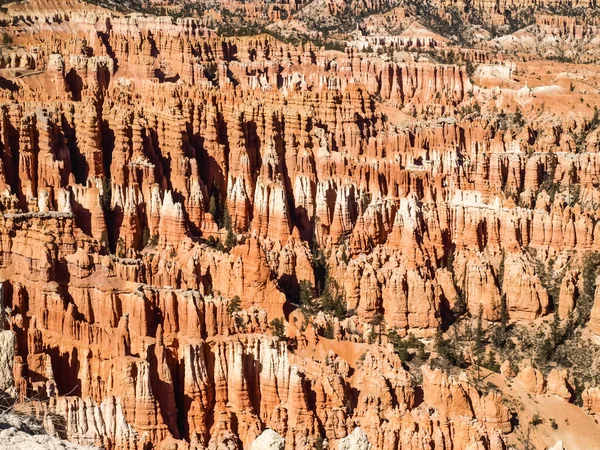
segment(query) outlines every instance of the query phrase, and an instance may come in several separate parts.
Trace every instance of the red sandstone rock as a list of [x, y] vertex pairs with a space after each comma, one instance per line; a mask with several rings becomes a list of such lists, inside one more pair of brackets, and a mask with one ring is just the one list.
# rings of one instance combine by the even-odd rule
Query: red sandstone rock
[[[513, 101], [532, 106], [525, 127], [512, 130], [486, 109], [487, 86], [471, 81], [460, 65], [386, 58], [359, 52], [322, 51], [311, 44], [296, 46], [265, 36], [222, 38], [200, 20], [120, 15], [74, 1], [31, 0], [10, 5], [6, 29], [15, 35], [15, 44], [36, 48], [21, 55], [1, 53], [0, 69], [40, 70], [39, 74], [12, 79], [16, 89], [0, 88], [0, 272], [6, 284], [7, 321], [16, 338], [15, 381], [18, 397], [37, 391], [66, 422], [68, 439], [109, 449], [157, 448], [248, 448], [267, 426], [285, 439], [287, 449], [313, 449], [321, 435], [334, 446], [358, 428], [376, 449], [466, 448], [505, 449], [503, 434], [511, 431], [509, 412], [498, 393], [480, 394], [466, 376], [450, 376], [423, 366], [423, 385], [417, 387], [400, 359], [384, 345], [390, 330], [427, 339], [452, 321], [452, 309], [464, 298], [470, 315], [500, 321], [504, 296], [511, 322], [531, 322], [552, 312], [539, 265], [570, 267], [560, 284], [558, 313], [563, 320], [576, 311], [581, 289], [583, 253], [600, 249], [600, 226], [597, 222], [597, 180], [600, 170], [596, 132], [591, 129], [582, 152], [574, 138], [588, 120], [578, 108], [575, 119], [546, 111], [543, 119], [531, 119], [544, 92], [510, 88], [497, 99], [507, 111], [514, 111]], [[295, 307], [300, 283], [322, 284], [321, 253], [350, 313], [334, 318], [321, 312], [310, 324]], [[554, 369], [546, 381], [539, 370], [527, 367], [516, 377], [533, 394], [551, 393], [568, 400], [571, 395], [568, 373]], [[579, 40], [594, 33], [580, 23], [537, 17], [538, 25]], [[327, 2], [325, 8], [332, 14], [378, 10], [380, 2]], [[589, 387], [582, 395], [586, 408], [599, 412], [597, 388]], [[600, 334], [600, 303], [597, 292], [588, 328]], [[272, 336], [274, 317], [283, 320], [287, 343]], [[459, 109], [484, 103], [483, 114], [466, 116]], [[301, 4], [278, 2], [279, 11], [295, 11]], [[478, 2], [483, 12], [507, 7]], [[572, 185], [579, 185], [579, 199], [573, 199]], [[511, 378], [512, 369], [503, 364], [502, 374]]]
[[[516, 378], [519, 381], [524, 385], [528, 392], [532, 394], [537, 395], [543, 394], [547, 391], [546, 381], [543, 375], [539, 370], [532, 367], [528, 366], [520, 370], [520, 371]], [[553, 378], [557, 377], [559, 375], [557, 373]]]

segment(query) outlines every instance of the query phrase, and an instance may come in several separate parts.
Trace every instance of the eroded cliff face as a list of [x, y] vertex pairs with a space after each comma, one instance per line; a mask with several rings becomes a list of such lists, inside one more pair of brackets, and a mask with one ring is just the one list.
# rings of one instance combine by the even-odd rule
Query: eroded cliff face
[[[3, 321], [15, 338], [14, 378], [17, 398], [43, 398], [38, 410], [64, 417], [64, 436], [77, 443], [115, 449], [248, 449], [266, 428], [285, 440], [285, 449], [340, 448], [366, 439], [372, 449], [505, 449], [512, 417], [499, 392], [483, 393], [466, 374], [447, 374], [427, 366], [408, 368], [388, 342], [391, 331], [428, 340], [453, 323], [460, 309], [493, 323], [529, 323], [558, 311], [561, 317], [590, 315], [588, 330], [600, 333], [600, 294], [590, 297], [587, 257], [600, 249], [597, 184], [600, 171], [594, 109], [600, 99], [588, 94], [585, 107], [564, 88], [560, 94], [579, 105], [577, 111], [542, 111], [548, 93], [512, 86], [497, 95], [484, 66], [473, 77], [465, 65], [403, 61], [352, 50], [326, 51], [311, 44], [296, 46], [265, 36], [223, 38], [198, 20], [119, 15], [99, 8], [26, 2], [8, 9], [11, 37], [20, 50], [1, 59], [1, 69], [25, 71], [0, 90], [0, 251]], [[572, 401], [566, 374], [557, 369], [546, 378], [531, 367], [518, 375], [528, 390]], [[309, 285], [317, 287], [317, 296], [340, 292], [339, 309], [310, 310], [303, 302]], [[587, 409], [598, 412], [597, 388], [589, 386], [582, 396]], [[551, 289], [547, 278], [561, 274], [561, 282]], [[472, 114], [482, 104], [485, 114]]]

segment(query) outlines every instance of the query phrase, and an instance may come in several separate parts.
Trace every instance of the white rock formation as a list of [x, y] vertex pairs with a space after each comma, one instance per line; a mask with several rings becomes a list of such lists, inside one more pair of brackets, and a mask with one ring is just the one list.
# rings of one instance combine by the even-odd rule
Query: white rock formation
[[10, 394], [14, 393], [13, 364], [15, 355], [14, 351], [15, 345], [15, 334], [11, 331], [0, 331], [0, 390]]
[[13, 414], [0, 414], [0, 450], [92, 450], [92, 447], [86, 447], [74, 444], [67, 441], [56, 438], [46, 434], [42, 426], [32, 418]]
[[358, 427], [353, 430], [351, 434], [344, 438], [340, 440], [338, 450], [371, 450], [371, 444], [368, 439], [364, 431], [359, 427]]
[[285, 442], [284, 438], [277, 433], [271, 429], [265, 429], [253, 442], [250, 447], [250, 450], [283, 450], [285, 446]]

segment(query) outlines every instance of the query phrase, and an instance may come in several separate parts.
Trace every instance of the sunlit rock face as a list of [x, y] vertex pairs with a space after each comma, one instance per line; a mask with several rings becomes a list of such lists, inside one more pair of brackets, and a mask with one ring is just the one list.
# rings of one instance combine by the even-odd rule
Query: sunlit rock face
[[[592, 62], [595, 24], [544, 14], [512, 40], [496, 38], [498, 55], [485, 46], [465, 50], [414, 21], [398, 35], [372, 33], [413, 13], [378, 2], [325, 2], [327, 17], [365, 14], [361, 35], [346, 35], [349, 46], [343, 51], [326, 49], [315, 42], [295, 45], [266, 34], [225, 38], [213, 25], [220, 17], [178, 19], [120, 12], [76, 1], [28, 0], [6, 6], [0, 17], [8, 38], [0, 47], [0, 349], [0, 387], [21, 404], [37, 398], [35, 411], [49, 431], [77, 444], [116, 450], [163, 450], [454, 449], [503, 450], [514, 444], [514, 406], [474, 375], [475, 354], [465, 350], [463, 368], [436, 369], [438, 331], [460, 326], [459, 317], [479, 318], [485, 331], [512, 324], [536, 327], [554, 318], [579, 320], [586, 336], [600, 335], [600, 291], [594, 270], [594, 252], [600, 251], [599, 195], [600, 163], [596, 108], [600, 104], [594, 75], [582, 71], [588, 85], [565, 74], [578, 72], [575, 66], [548, 66], [512, 59], [500, 50], [513, 47], [527, 55], [528, 33], [548, 33], [565, 42], [583, 43]], [[570, 371], [556, 366], [545, 372], [530, 362], [519, 370], [508, 360], [498, 375], [532, 396], [572, 402], [578, 394], [586, 412], [600, 413], [600, 392], [595, 385], [576, 386]], [[309, 16], [300, 1], [265, 6], [249, 2], [243, 6], [246, 17], [292, 27]], [[394, 336], [421, 341], [424, 355], [394, 349]], [[421, 55], [423, 46], [464, 55], [443, 62]], [[485, 20], [503, 14], [506, 4], [476, 3]], [[385, 42], [375, 52], [359, 50], [362, 42]], [[242, 8], [237, 2], [223, 2], [226, 11]]]

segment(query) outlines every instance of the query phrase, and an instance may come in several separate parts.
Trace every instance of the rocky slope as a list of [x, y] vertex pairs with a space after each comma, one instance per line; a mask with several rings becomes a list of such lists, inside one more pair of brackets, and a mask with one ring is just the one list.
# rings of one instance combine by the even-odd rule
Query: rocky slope
[[15, 403], [14, 398], [15, 387], [13, 373], [13, 364], [15, 356], [15, 337], [12, 331], [5, 330], [0, 332], [0, 358], [2, 362], [2, 384], [0, 392], [0, 449], [33, 450], [43, 450], [47, 449], [60, 450], [92, 450], [92, 447], [84, 447], [48, 434], [45, 428], [61, 429], [62, 417], [48, 414], [43, 415], [44, 425], [35, 419], [32, 413], [35, 409], [35, 401], [30, 403]]
[[[34, 415], [61, 418], [65, 427], [48, 431], [79, 444], [115, 449], [335, 449], [500, 449], [569, 442], [566, 428], [530, 434], [539, 424], [510, 401], [503, 383], [520, 383], [532, 396], [551, 396], [572, 407], [572, 421], [587, 424], [579, 444], [591, 449], [597, 426], [586, 414], [600, 413], [600, 391], [589, 371], [599, 366], [594, 334], [600, 333], [600, 288], [595, 288], [600, 249], [598, 128], [599, 85], [595, 67], [494, 55], [486, 48], [460, 49], [443, 40], [443, 49], [425, 55], [414, 39], [442, 40], [419, 24], [397, 39], [380, 39], [381, 53], [354, 43], [343, 51], [327, 50], [315, 42], [295, 45], [264, 34], [226, 38], [205, 18], [174, 18], [122, 13], [73, 1], [32, 0], [8, 5], [0, 15], [7, 38], [0, 48], [0, 272], [2, 291], [2, 324], [16, 351], [5, 360], [0, 389], [12, 388], [18, 405], [36, 398]], [[584, 39], [593, 54], [593, 38], [574, 23], [559, 39]], [[512, 359], [490, 388], [480, 371], [501, 372], [495, 357]], [[552, 18], [540, 18], [537, 27], [562, 27]], [[372, 16], [371, 30], [392, 19]], [[525, 36], [518, 51], [530, 52]]]
[[92, 450], [92, 447], [85, 447], [48, 435], [42, 425], [34, 423], [28, 418], [17, 414], [0, 414], [0, 448], [4, 449], [25, 450], [45, 450], [49, 449], [58, 450]]

